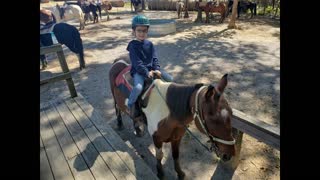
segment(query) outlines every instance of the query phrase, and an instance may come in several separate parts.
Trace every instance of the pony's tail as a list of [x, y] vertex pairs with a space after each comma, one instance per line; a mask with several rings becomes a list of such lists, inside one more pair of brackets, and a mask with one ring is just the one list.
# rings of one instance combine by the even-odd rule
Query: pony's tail
[[57, 22], [55, 15], [51, 12], [51, 14], [53, 19], [53, 23], [56, 24]]
[[257, 4], [255, 2], [254, 4], [254, 14], [256, 17], [256, 8]]
[[85, 68], [85, 62], [84, 55], [84, 51], [81, 36], [80, 38], [80, 33], [78, 37], [77, 35], [78, 38], [75, 38], [75, 43], [77, 47], [79, 56], [79, 63], [81, 68]]

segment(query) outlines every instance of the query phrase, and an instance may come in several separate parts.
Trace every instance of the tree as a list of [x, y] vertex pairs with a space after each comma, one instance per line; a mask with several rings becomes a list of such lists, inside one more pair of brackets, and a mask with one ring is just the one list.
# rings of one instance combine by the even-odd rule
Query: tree
[[272, 17], [275, 18], [276, 17], [278, 10], [280, 7], [280, 0], [278, 0], [276, 4], [277, 4], [277, 5], [274, 16]]
[[237, 14], [237, 10], [238, 0], [234, 0], [233, 2], [232, 13], [231, 18], [229, 22], [228, 29], [236, 29], [237, 27], [235, 23], [236, 18]]
[[275, 1], [277, 0], [272, 0], [272, 10], [273, 10], [275, 6]]

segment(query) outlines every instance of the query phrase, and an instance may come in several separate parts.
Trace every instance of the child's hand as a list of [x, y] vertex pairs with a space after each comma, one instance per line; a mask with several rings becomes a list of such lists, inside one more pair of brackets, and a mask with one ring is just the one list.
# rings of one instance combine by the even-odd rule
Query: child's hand
[[154, 70], [156, 71], [152, 71], [159, 77], [161, 77], [161, 72], [158, 70]]
[[149, 71], [148, 78], [152, 78], [153, 76], [154, 71]]

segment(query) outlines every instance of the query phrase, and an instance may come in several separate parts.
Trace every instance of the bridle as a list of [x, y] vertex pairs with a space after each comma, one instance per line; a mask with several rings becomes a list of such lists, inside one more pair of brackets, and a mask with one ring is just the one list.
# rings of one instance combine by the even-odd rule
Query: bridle
[[209, 149], [211, 150], [215, 150], [213, 151], [217, 152], [218, 148], [215, 142], [218, 142], [227, 145], [234, 145], [235, 143], [235, 139], [234, 139], [230, 141], [224, 140], [217, 137], [212, 136], [208, 131], [207, 126], [204, 119], [200, 117], [203, 114], [199, 113], [199, 108], [197, 107], [200, 107], [199, 102], [199, 98], [198, 98], [200, 93], [203, 89], [207, 88], [207, 86], [203, 86], [199, 88], [195, 96], [195, 104], [194, 108], [191, 109], [191, 111], [193, 114], [193, 121], [198, 120], [198, 121], [202, 128], [205, 133], [210, 140], [210, 141], [212, 145], [213, 146]]

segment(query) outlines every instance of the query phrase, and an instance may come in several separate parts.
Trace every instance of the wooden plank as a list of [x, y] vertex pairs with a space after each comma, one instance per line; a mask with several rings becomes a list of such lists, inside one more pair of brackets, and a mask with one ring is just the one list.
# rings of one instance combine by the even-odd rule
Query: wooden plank
[[[94, 178], [80, 153], [67, 129], [64, 124], [64, 123], [55, 107], [51, 106], [46, 112], [49, 120], [49, 122], [53, 128], [59, 143], [66, 158], [70, 168], [73, 175], [76, 180], [94, 180]], [[78, 171], [74, 166], [74, 164], [77, 164], [77, 167], [81, 167], [78, 169], [86, 169], [84, 170]]]
[[50, 165], [49, 164], [48, 160], [43, 143], [41, 137], [40, 138], [40, 180], [54, 180]]
[[280, 132], [279, 128], [276, 127], [266, 123], [262, 121], [256, 120], [249, 116], [237, 110], [233, 109], [233, 111], [232, 126], [245, 133], [279, 150], [280, 150]]
[[127, 144], [123, 143], [119, 143], [119, 142], [123, 142], [119, 135], [110, 127], [96, 110], [94, 110], [92, 106], [85, 100], [81, 94], [79, 94], [78, 97], [74, 98], [74, 99], [77, 103], [82, 109], [96, 127], [102, 134], [113, 148], [113, 149], [117, 150], [116, 152], [118, 153], [120, 157], [126, 164], [131, 171], [137, 178], [138, 179], [158, 179], [158, 178], [139, 156], [137, 156], [133, 150], [129, 148]]
[[40, 123], [40, 132], [42, 139], [43, 137], [43, 142], [48, 158], [53, 173], [54, 179], [58, 179], [67, 180], [74, 179], [72, 174], [61, 149], [54, 133], [49, 123], [48, 118], [45, 113], [44, 111], [40, 111], [40, 118], [41, 116]]
[[[66, 61], [61, 44], [56, 44], [46, 47], [41, 47], [40, 50], [40, 55], [49, 53], [56, 52], [59, 60], [60, 65], [64, 74], [67, 74], [69, 73], [69, 69], [67, 64]], [[46, 81], [40, 81], [40, 85], [44, 83], [46, 83], [50, 81], [50, 80], [55, 81], [65, 79], [67, 83], [67, 85], [71, 95], [71, 97], [76, 97], [77, 95], [77, 94], [74, 83], [71, 76], [67, 78], [61, 78], [64, 76], [62, 75], [58, 76], [51, 78], [44, 80]], [[65, 75], [67, 76], [69, 75]]]
[[232, 160], [231, 165], [234, 170], [237, 168], [240, 162], [240, 155], [242, 143], [243, 137], [243, 132], [242, 132], [239, 130], [235, 128], [234, 129], [233, 127], [232, 132], [235, 137], [236, 141], [235, 146], [235, 150], [236, 150], [234, 158], [232, 158]]
[[[66, 73], [70, 72], [69, 71], [68, 65], [67, 65], [64, 54], [62, 48], [61, 50], [57, 52], [57, 54], [59, 61], [61, 67], [63, 72]], [[67, 84], [71, 95], [71, 97], [76, 97], [77, 95], [77, 93], [72, 78], [67, 78], [69, 79], [66, 79]]]
[[[79, 125], [72, 113], [60, 104], [64, 102], [56, 102], [55, 105], [57, 108], [67, 128], [74, 140], [77, 146], [80, 151], [83, 158], [90, 169], [95, 179], [115, 179], [115, 178], [110, 170], [103, 160], [99, 153], [95, 148], [86, 135], [83, 130]], [[79, 167], [75, 167], [77, 169], [82, 170], [84, 170]]]
[[72, 78], [71, 76], [71, 72], [67, 72], [69, 73], [60, 74], [53, 77], [42, 79], [44, 80], [40, 80], [40, 85], [42, 85], [48, 83], [53, 83], [58, 81], [63, 80], [70, 78]]
[[[102, 135], [95, 127], [92, 123], [80, 108], [77, 103], [73, 101], [75, 100], [70, 99], [65, 101], [66, 104], [72, 112], [75, 117], [80, 125], [81, 125], [87, 135], [91, 141], [100, 153], [100, 154], [110, 168], [113, 173], [117, 179], [124, 179], [131, 180], [136, 179], [134, 175], [132, 173], [127, 167], [125, 163], [121, 159], [116, 152], [108, 143]], [[119, 142], [120, 143], [124, 141]]]
[[61, 44], [57, 43], [59, 44], [55, 44], [50, 46], [40, 47], [40, 55], [51, 53], [52, 53], [62, 50], [62, 48]]

